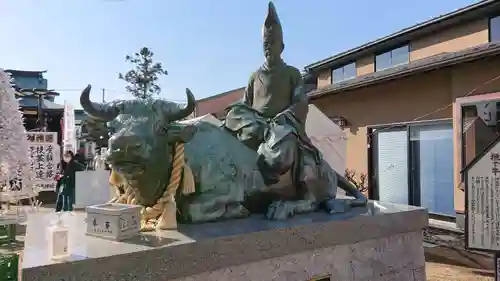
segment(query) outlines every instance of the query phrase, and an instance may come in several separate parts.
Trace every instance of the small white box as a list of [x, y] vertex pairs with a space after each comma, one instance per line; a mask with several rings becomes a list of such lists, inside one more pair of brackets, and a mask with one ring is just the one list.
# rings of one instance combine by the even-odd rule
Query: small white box
[[121, 240], [130, 238], [140, 234], [140, 212], [142, 206], [113, 203], [107, 203], [109, 204], [104, 204], [86, 207], [86, 234], [89, 235], [118, 241]]

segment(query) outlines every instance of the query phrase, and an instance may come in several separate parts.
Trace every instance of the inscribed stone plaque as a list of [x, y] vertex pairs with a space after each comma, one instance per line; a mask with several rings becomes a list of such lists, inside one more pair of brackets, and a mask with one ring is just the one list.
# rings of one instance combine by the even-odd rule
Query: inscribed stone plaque
[[470, 249], [490, 250], [500, 251], [500, 141], [498, 140], [488, 148], [474, 160], [466, 170], [467, 226], [467, 244]]

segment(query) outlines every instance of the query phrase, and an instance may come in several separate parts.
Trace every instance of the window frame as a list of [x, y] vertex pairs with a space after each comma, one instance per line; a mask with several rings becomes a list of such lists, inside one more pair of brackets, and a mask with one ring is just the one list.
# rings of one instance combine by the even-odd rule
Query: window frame
[[[500, 20], [500, 15], [496, 15], [488, 17], [488, 43], [491, 43], [495, 41], [492, 41], [492, 35], [491, 37], [492, 33], [491, 31], [492, 25], [492, 19], [499, 18]], [[496, 42], [500, 42], [500, 37], [499, 40]], [[500, 26], [499, 27], [500, 29]]]
[[[399, 66], [407, 64], [410, 62], [411, 44], [410, 46], [409, 42], [405, 42], [407, 43], [401, 44], [393, 48], [389, 49], [385, 51], [375, 53], [374, 56], [374, 72], [378, 72], [382, 71]], [[408, 60], [406, 63], [402, 63], [396, 64], [397, 65], [392, 64], [392, 52], [395, 50], [402, 48], [403, 47], [407, 47], [408, 51], [407, 50], [408, 56]], [[391, 66], [381, 69], [378, 70], [377, 67], [377, 57], [381, 55], [388, 54], [386, 53], [390, 53], [391, 57]]]
[[[352, 61], [347, 63], [341, 65], [341, 66], [333, 68], [331, 68], [331, 84], [334, 84], [339, 83], [353, 79], [357, 77], [358, 76], [357, 74], [356, 61]], [[350, 65], [352, 65], [354, 66], [354, 70], [355, 72], [353, 77], [345, 78], [345, 67]], [[335, 81], [334, 78], [334, 72], [339, 69], [342, 69], [343, 71], [343, 79], [338, 81]]]
[[[409, 172], [415, 169], [415, 159], [417, 159], [415, 154], [416, 150], [415, 143], [412, 143], [411, 138], [411, 129], [417, 127], [429, 125], [451, 125], [453, 128], [453, 122], [452, 118], [446, 118], [442, 119], [438, 119], [421, 121], [415, 121], [389, 124], [371, 125], [367, 127], [367, 132], [369, 132], [368, 140], [369, 144], [367, 157], [368, 175], [373, 175], [368, 178], [368, 189], [369, 199], [375, 200], [379, 200], [379, 190], [380, 192], [378, 169], [380, 168], [377, 164], [379, 155], [378, 148], [378, 142], [377, 131], [405, 130], [407, 134], [408, 155], [407, 156], [408, 174], [407, 176], [409, 196], [408, 200], [409, 205], [418, 206], [422, 206], [421, 189], [419, 182], [421, 179], [421, 175]], [[453, 219], [449, 215], [437, 213], [429, 212], [430, 216], [448, 219]]]

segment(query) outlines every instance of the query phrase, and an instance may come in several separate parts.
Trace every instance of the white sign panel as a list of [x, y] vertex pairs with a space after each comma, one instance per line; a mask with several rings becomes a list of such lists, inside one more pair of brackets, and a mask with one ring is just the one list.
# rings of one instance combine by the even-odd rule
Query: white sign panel
[[76, 125], [75, 128], [76, 143], [76, 147], [79, 148], [80, 148], [82, 141], [80, 138], [82, 135], [82, 129], [81, 125]]
[[31, 168], [34, 173], [34, 183], [38, 191], [50, 191], [55, 190], [56, 182], [54, 178], [58, 171], [58, 165], [60, 162], [60, 148], [57, 142], [57, 133], [53, 132], [27, 132], [27, 136], [29, 143], [29, 152], [31, 160]]
[[72, 151], [75, 153], [77, 152], [76, 139], [76, 134], [77, 134], [75, 126], [75, 120], [74, 109], [72, 105], [65, 101], [64, 106], [63, 132], [63, 143], [64, 151]]
[[489, 250], [500, 251], [500, 142], [497, 141], [495, 145], [491, 148], [476, 162], [467, 170], [467, 181], [466, 185], [467, 201], [467, 239], [468, 247], [472, 249]]
[[95, 157], [96, 153], [96, 143], [91, 141], [87, 141], [85, 144], [85, 152], [84, 154], [86, 159], [92, 159]]
[[82, 208], [99, 204], [103, 204], [111, 200], [115, 196], [114, 192], [111, 192], [109, 181], [110, 171], [102, 170], [98, 170], [96, 171], [84, 171], [76, 172], [75, 179], [75, 208]]
[[82, 135], [82, 126], [80, 125], [76, 125], [75, 128], [75, 134], [77, 138], [80, 138]]

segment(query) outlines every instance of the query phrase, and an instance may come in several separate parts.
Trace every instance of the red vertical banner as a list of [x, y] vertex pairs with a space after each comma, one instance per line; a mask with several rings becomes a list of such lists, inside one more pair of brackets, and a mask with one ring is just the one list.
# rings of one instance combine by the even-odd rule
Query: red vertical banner
[[61, 129], [60, 130], [61, 132], [60, 137], [61, 135], [60, 139], [60, 141], [58, 137], [58, 142], [61, 146], [61, 156], [63, 152], [64, 154], [63, 148], [63, 144], [64, 128], [64, 117], [61, 117], [60, 122]]
[[63, 116], [60, 120], [61, 131], [61, 135], [64, 135], [64, 118]]

